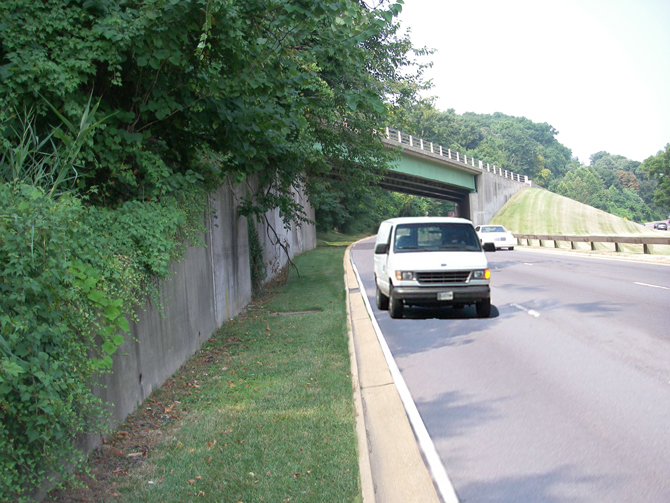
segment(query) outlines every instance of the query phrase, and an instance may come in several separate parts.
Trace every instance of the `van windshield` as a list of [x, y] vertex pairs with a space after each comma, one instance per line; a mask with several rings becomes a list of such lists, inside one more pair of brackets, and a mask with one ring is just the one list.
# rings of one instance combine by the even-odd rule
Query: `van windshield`
[[481, 251], [480, 242], [474, 229], [470, 224], [447, 223], [414, 223], [410, 224], [401, 224], [396, 227], [394, 239], [394, 253], [425, 251]]

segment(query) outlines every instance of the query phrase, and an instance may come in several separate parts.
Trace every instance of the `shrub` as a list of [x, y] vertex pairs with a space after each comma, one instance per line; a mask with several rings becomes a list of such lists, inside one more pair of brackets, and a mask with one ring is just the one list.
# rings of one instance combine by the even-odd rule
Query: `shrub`
[[111, 368], [111, 356], [122, 342], [129, 328], [127, 318], [146, 296], [156, 291], [154, 278], [168, 276], [170, 261], [180, 256], [184, 247], [183, 230], [190, 227], [192, 236], [203, 227], [199, 218], [188, 219], [187, 211], [202, 216], [203, 199], [195, 192], [191, 201], [128, 202], [116, 209], [85, 206], [80, 199], [69, 195], [53, 198], [44, 189], [23, 183], [0, 184], [0, 309], [0, 501], [19, 500], [50, 476], [66, 479], [83, 457], [74, 444], [76, 434], [102, 432], [104, 404], [92, 394], [91, 387], [97, 375]]

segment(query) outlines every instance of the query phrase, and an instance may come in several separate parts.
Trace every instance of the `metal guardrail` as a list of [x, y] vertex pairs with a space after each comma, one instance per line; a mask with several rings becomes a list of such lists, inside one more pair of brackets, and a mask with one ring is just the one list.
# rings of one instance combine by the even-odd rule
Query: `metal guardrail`
[[436, 145], [432, 142], [424, 142], [423, 139], [414, 137], [398, 130], [386, 127], [386, 134], [387, 139], [432, 153], [464, 165], [470, 167], [477, 168], [482, 171], [486, 171], [500, 176], [506, 178], [531, 185], [532, 183], [528, 176], [519, 174], [490, 164], [450, 149], [445, 149], [440, 145]]
[[630, 236], [580, 236], [558, 235], [542, 235], [520, 234], [513, 234], [519, 244], [521, 240], [526, 240], [529, 247], [531, 240], [539, 241], [541, 247], [544, 241], [554, 241], [554, 248], [559, 248], [559, 242], [571, 242], [571, 249], [576, 249], [575, 243], [585, 242], [591, 244], [591, 250], [595, 250], [595, 243], [614, 243], [616, 252], [622, 252], [621, 244], [642, 244], [644, 254], [652, 254], [649, 245], [670, 245], [670, 237]]

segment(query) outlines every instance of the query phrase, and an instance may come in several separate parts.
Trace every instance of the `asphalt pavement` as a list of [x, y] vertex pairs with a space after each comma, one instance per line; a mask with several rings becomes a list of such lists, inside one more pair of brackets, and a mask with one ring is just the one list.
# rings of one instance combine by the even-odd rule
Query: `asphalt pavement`
[[[345, 276], [350, 327], [350, 348], [352, 360], [352, 375], [355, 385], [358, 436], [359, 440], [361, 478], [364, 502], [424, 502], [441, 501], [450, 503], [458, 501], [440, 461], [435, 462], [432, 441], [424, 442], [421, 417], [414, 416], [413, 401], [405, 396], [406, 387], [382, 336], [378, 337], [376, 320], [371, 316], [367, 298], [361, 295], [361, 287], [350, 260], [350, 247], [345, 255]], [[613, 259], [668, 263], [668, 257], [639, 256], [633, 257], [620, 255], [609, 257]], [[575, 256], [574, 252], [557, 252], [543, 249], [540, 253], [567, 253]]]

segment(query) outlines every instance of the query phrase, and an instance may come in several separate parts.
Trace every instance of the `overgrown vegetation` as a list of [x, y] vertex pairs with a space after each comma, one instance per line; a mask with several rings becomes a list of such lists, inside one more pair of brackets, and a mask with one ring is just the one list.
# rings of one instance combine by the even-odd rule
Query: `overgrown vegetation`
[[54, 200], [41, 188], [23, 184], [0, 184], [0, 199], [3, 203], [0, 213], [0, 345], [0, 500], [7, 501], [41, 483], [46, 475], [65, 476], [67, 470], [82, 460], [73, 442], [77, 433], [102, 431], [102, 403], [90, 393], [95, 376], [111, 367], [111, 356], [128, 335], [128, 318], [147, 295], [153, 293], [154, 278], [165, 278], [169, 272], [169, 262], [178, 257], [183, 246], [180, 230], [185, 228], [186, 214], [173, 203], [127, 202], [115, 211], [83, 205], [80, 199], [67, 195]]
[[[413, 64], [413, 49], [407, 36], [400, 35], [395, 19], [403, 3], [380, 0], [371, 5], [354, 0], [206, 0], [71, 2], [56, 0], [6, 0], [0, 13], [0, 121], [5, 132], [18, 124], [10, 108], [34, 109], [42, 136], [57, 121], [56, 111], [69, 119], [80, 117], [91, 95], [108, 120], [82, 148], [79, 178], [84, 188], [98, 187], [90, 196], [95, 204], [114, 205], [129, 200], [155, 200], [195, 185], [216, 186], [229, 180], [239, 183], [253, 178], [260, 186], [241, 204], [244, 214], [260, 214], [277, 207], [287, 222], [300, 222], [306, 217], [292, 195], [295, 188], [305, 188], [309, 196], [320, 188], [311, 182], [323, 177], [344, 180], [356, 179], [358, 190], [365, 190], [386, 168], [392, 154], [382, 147], [379, 131], [399, 105], [412, 101], [421, 84], [421, 68]], [[7, 146], [6, 136], [0, 127], [0, 142]]]

